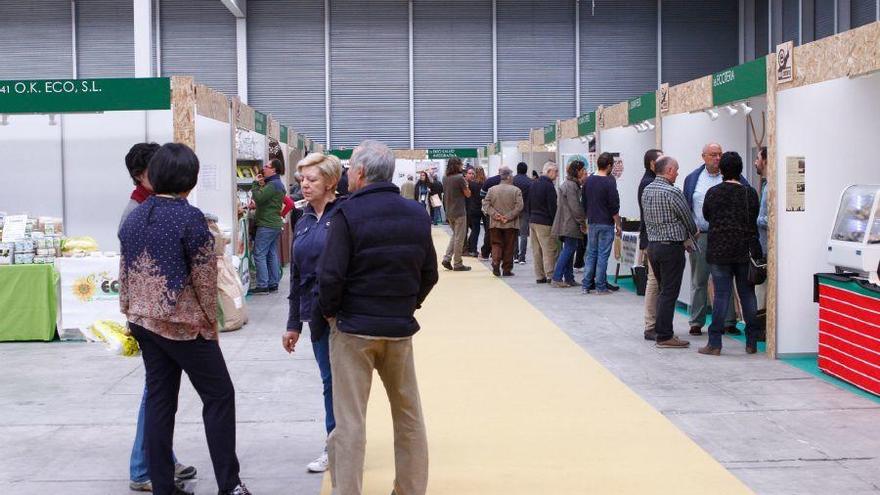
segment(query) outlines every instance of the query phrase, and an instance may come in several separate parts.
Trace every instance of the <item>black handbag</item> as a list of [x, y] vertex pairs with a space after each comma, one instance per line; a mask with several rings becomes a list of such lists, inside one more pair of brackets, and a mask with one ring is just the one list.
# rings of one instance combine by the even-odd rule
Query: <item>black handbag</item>
[[[754, 257], [752, 249], [752, 245], [757, 239], [757, 227], [755, 224], [754, 234], [749, 241], [749, 246], [748, 250], [749, 256], [748, 274], [747, 278], [750, 285], [754, 286], [763, 284], [767, 278], [767, 265], [766, 258]], [[746, 225], [749, 226], [750, 222], [748, 194], [748, 186], [744, 187], [745, 193], [745, 201]]]

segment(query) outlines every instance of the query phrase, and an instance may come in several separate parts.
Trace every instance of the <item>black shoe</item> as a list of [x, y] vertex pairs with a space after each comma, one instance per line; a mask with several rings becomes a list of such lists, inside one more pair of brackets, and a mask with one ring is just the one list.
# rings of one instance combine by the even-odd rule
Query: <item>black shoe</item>
[[586, 288], [587, 293], [596, 289], [595, 283], [590, 283]]
[[689, 332], [690, 335], [694, 336], [698, 336], [702, 335], [702, 331], [701, 327], [697, 326], [691, 326]]
[[441, 265], [448, 270], [452, 270], [454, 269], [450, 261], [446, 260], [442, 261]]
[[545, 284], [549, 283], [549, 280], [547, 278], [543, 278], [541, 279], [537, 279], [536, 282], [538, 284]]
[[190, 491], [186, 489], [184, 483], [177, 481], [179, 482], [175, 482], [175, 487], [173, 491], [172, 490], [172, 495], [194, 495], [194, 492]]
[[257, 287], [255, 288], [250, 290], [250, 294], [263, 294], [268, 293], [268, 288], [266, 287]]
[[243, 483], [241, 483], [233, 489], [224, 491], [218, 491], [218, 495], [252, 495], [250, 491], [247, 489]]
[[270, 286], [267, 288], [267, 292], [270, 293], [274, 293], [278, 291], [278, 286], [276, 285], [272, 286]]
[[500, 269], [499, 266], [495, 265], [493, 265], [492, 268], [492, 272], [496, 277], [500, 277], [501, 275]]
[[608, 283], [607, 286], [607, 290], [613, 292], [615, 292], [619, 290], [620, 288], [621, 287]]
[[182, 480], [188, 480], [194, 478], [197, 474], [197, 470], [194, 466], [190, 466], [179, 463], [175, 464], [175, 479], [179, 481]]
[[656, 332], [652, 330], [649, 330], [644, 332], [644, 339], [650, 341], [656, 341]]
[[725, 327], [724, 332], [728, 335], [740, 335], [743, 333], [735, 326], [727, 326], [729, 327]]
[[453, 271], [470, 271], [471, 269], [471, 267], [470, 266], [460, 265], [459, 266], [455, 266], [453, 269]]
[[506, 271], [502, 273], [503, 278], [504, 277], [510, 277], [514, 276], [514, 273], [511, 271]]

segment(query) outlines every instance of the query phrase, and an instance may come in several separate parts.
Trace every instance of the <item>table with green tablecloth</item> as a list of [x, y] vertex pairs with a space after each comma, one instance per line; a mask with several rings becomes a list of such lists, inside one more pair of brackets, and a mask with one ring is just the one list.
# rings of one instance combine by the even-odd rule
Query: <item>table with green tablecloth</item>
[[58, 275], [53, 265], [47, 264], [35, 264], [31, 265], [0, 265], [0, 341], [51, 341], [55, 334], [57, 311], [57, 298], [56, 289], [58, 281]]

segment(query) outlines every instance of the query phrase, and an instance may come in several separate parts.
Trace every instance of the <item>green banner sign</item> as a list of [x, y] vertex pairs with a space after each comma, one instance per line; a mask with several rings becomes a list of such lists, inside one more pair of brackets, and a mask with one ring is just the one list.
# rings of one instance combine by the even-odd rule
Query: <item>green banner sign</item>
[[760, 95], [766, 94], [767, 88], [767, 79], [766, 70], [767, 58], [763, 57], [714, 74], [712, 79], [713, 89], [713, 105], [718, 106]]
[[305, 146], [305, 144], [304, 139], [302, 134], [298, 134], [297, 137], [297, 149], [304, 150]]
[[477, 158], [477, 148], [448, 148], [446, 149], [428, 149], [427, 151], [429, 159], [446, 159], [454, 157], [463, 158]]
[[267, 115], [262, 113], [258, 111], [255, 111], [255, 131], [260, 134], [267, 135]]
[[502, 150], [501, 141], [499, 141], [495, 143], [495, 154], [502, 154]]
[[543, 134], [544, 132], [544, 144], [554, 143], [557, 137], [557, 133], [556, 124], [554, 123], [544, 127]]
[[596, 129], [595, 112], [589, 112], [578, 117], [577, 123], [578, 127], [578, 136], [584, 136], [595, 132]]
[[628, 122], [630, 125], [652, 119], [656, 117], [656, 94], [652, 91], [635, 98], [628, 100]]
[[286, 144], [288, 143], [289, 133], [288, 128], [285, 126], [281, 125], [280, 128], [280, 142]]
[[10, 80], [0, 81], [0, 113], [8, 114], [17, 113], [63, 113], [171, 109], [171, 87], [169, 78], [128, 78], [126, 79], [97, 79], [19, 80]]
[[341, 160], [350, 160], [352, 155], [353, 151], [352, 149], [332, 149], [326, 153], [335, 156]]

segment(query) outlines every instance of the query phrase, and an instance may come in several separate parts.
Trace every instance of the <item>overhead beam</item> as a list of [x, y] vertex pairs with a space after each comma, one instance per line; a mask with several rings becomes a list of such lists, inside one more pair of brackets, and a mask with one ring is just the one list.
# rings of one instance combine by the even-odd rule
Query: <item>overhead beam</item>
[[220, 0], [223, 5], [237, 18], [246, 18], [246, 0]]

